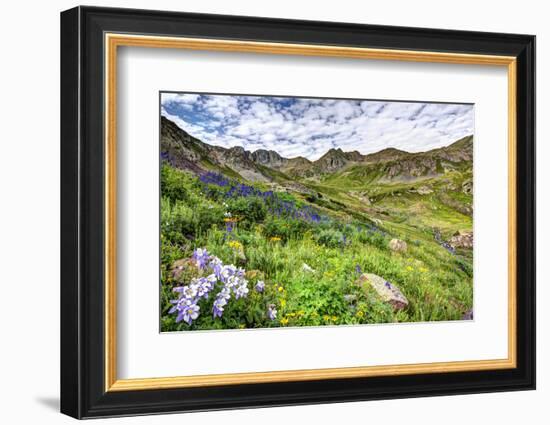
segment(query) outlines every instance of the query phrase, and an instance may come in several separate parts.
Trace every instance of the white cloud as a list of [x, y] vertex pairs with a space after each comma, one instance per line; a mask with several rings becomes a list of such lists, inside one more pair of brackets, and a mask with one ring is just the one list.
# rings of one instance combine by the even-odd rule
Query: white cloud
[[268, 97], [163, 93], [161, 99], [163, 115], [172, 120], [184, 130], [207, 143], [226, 147], [241, 146], [252, 151], [259, 149], [275, 150], [281, 155], [287, 157], [303, 156], [311, 160], [319, 159], [328, 149], [340, 147], [345, 151], [356, 150], [364, 154], [375, 152], [385, 148], [392, 147], [412, 152], [424, 151], [447, 145], [474, 132], [474, 110], [473, 105], [423, 103]]

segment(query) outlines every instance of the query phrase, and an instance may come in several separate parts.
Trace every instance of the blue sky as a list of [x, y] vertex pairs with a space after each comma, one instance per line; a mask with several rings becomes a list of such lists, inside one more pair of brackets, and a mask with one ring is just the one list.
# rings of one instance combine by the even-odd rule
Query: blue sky
[[273, 150], [288, 158], [302, 156], [315, 161], [331, 148], [340, 148], [345, 151], [357, 150], [363, 154], [373, 153], [391, 147], [411, 152], [424, 151], [448, 145], [462, 137], [474, 133], [474, 105], [354, 100], [276, 97], [266, 96], [210, 95], [177, 93], [161, 93], [161, 114], [195, 137], [209, 144], [227, 147], [241, 146], [250, 151], [261, 149]]

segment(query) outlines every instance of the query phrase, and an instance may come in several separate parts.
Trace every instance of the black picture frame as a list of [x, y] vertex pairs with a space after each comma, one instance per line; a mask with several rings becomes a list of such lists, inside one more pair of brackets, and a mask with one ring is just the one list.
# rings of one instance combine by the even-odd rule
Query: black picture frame
[[[88, 7], [77, 7], [61, 13], [61, 412], [76, 418], [81, 418], [306, 404], [535, 389], [535, 36], [526, 35], [443, 30], [247, 17]], [[105, 152], [102, 141], [104, 136], [104, 32], [151, 34], [157, 35], [356, 47], [515, 56], [517, 60], [517, 367], [512, 369], [304, 381], [112, 392], [105, 392], [104, 291], [105, 250], [104, 229]]]

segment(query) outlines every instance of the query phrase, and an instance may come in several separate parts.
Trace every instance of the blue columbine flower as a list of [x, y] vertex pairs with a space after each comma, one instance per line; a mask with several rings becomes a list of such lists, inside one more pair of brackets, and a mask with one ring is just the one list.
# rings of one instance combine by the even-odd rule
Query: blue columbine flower
[[221, 272], [223, 268], [223, 263], [219, 258], [215, 256], [211, 256], [210, 263], [209, 261], [209, 266], [213, 272], [217, 279], [221, 279]]
[[213, 308], [213, 316], [214, 318], [218, 317], [222, 317], [224, 309], [224, 306], [227, 304], [227, 300], [223, 297], [219, 297], [214, 301]]
[[230, 278], [234, 276], [237, 270], [235, 266], [231, 264], [232, 265], [226, 265], [222, 266], [219, 277], [222, 282], [227, 283]]
[[196, 261], [198, 269], [204, 269], [210, 260], [210, 256], [207, 250], [208, 249], [198, 248], [194, 251], [193, 255], [193, 259]]
[[238, 285], [233, 288], [234, 294], [235, 294], [235, 298], [238, 299], [242, 297], [246, 297], [249, 291], [247, 284], [248, 283], [246, 280], [242, 279]]
[[268, 307], [267, 314], [269, 319], [273, 321], [274, 320], [277, 318], [277, 311], [274, 304], [270, 304]]
[[[192, 303], [188, 305], [179, 313], [181, 314], [177, 316], [180, 317], [189, 325], [191, 325], [193, 321], [197, 319], [199, 315], [200, 310], [199, 306], [193, 303]], [[177, 320], [176, 318], [176, 322], [178, 322], [178, 319]]]
[[181, 297], [190, 300], [194, 299], [197, 295], [198, 289], [198, 285], [196, 281], [196, 279], [193, 279], [191, 283], [191, 284], [179, 287], [175, 287], [172, 291], [181, 293]]
[[264, 281], [260, 280], [256, 282], [255, 289], [258, 292], [262, 293], [263, 292], [265, 288], [265, 284]]

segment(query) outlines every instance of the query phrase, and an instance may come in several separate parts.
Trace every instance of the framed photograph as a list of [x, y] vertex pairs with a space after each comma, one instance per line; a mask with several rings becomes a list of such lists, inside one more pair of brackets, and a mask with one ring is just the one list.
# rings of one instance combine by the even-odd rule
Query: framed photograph
[[78, 7], [61, 13], [61, 193], [62, 197], [61, 366], [61, 412], [80, 418], [535, 389], [535, 36], [121, 9]]

